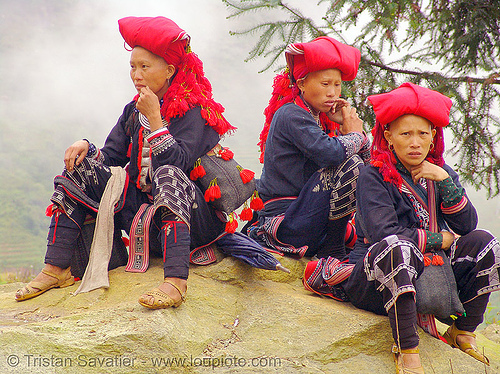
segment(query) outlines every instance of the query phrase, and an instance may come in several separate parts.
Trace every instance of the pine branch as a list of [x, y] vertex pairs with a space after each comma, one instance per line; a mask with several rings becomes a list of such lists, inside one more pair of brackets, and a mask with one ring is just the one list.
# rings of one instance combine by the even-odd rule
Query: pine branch
[[[439, 75], [441, 76], [441, 74], [434, 72], [421, 72], [412, 70], [393, 68], [387, 65], [367, 60], [364, 61], [370, 65], [375, 66], [381, 69], [395, 73], [408, 75], [428, 77], [428, 76]], [[495, 73], [486, 78], [478, 78], [466, 76], [456, 77], [446, 77], [446, 79], [456, 82], [481, 83], [482, 84], [500, 84], [500, 79], [495, 79], [500, 77], [500, 73]]]

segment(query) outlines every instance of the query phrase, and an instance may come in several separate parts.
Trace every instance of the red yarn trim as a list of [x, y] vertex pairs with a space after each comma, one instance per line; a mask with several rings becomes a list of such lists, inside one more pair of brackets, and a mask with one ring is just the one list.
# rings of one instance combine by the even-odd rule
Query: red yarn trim
[[217, 133], [221, 135], [232, 132], [237, 129], [227, 121], [222, 114], [225, 110], [223, 106], [212, 99], [212, 87], [209, 81], [204, 74], [202, 62], [195, 53], [191, 52], [184, 55], [181, 60], [174, 78], [163, 98], [164, 100], [161, 110], [162, 117], [169, 122], [173, 117], [181, 117], [190, 109], [196, 106], [202, 107], [201, 113], [208, 125], [212, 126]]
[[[386, 140], [384, 136], [384, 127], [378, 120], [372, 131], [373, 139], [371, 151], [372, 155], [371, 160], [371, 164], [379, 169], [379, 171], [383, 177], [384, 181], [395, 184], [400, 189], [402, 182], [402, 178], [396, 168], [397, 161], [392, 151], [388, 148]], [[444, 165], [443, 152], [444, 154], [444, 142], [443, 129], [440, 127], [435, 127], [436, 133], [433, 143], [434, 143], [434, 147], [430, 151], [426, 159], [428, 161], [441, 167]]]

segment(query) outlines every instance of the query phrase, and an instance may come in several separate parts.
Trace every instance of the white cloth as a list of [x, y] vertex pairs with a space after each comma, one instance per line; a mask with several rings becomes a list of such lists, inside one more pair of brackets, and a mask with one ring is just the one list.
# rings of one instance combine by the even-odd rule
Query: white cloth
[[96, 221], [94, 234], [90, 252], [89, 261], [87, 266], [79, 288], [73, 293], [75, 295], [81, 292], [88, 292], [101, 287], [109, 288], [108, 267], [113, 245], [114, 225], [114, 207], [119, 200], [125, 184], [126, 178], [126, 170], [120, 167], [110, 167], [112, 174], [107, 183], [103, 194], [100, 203]]

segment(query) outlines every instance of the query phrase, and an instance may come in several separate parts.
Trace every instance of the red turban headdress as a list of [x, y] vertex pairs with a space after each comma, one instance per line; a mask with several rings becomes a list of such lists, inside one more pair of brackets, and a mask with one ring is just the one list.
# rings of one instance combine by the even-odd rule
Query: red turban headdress
[[132, 48], [139, 46], [163, 58], [169, 64], [175, 66], [176, 72], [167, 91], [164, 96], [161, 111], [162, 116], [169, 122], [171, 118], [183, 116], [189, 109], [200, 105], [202, 117], [221, 135], [236, 129], [223, 117], [224, 107], [213, 100], [211, 84], [205, 76], [202, 63], [196, 54], [190, 51], [189, 46], [190, 39], [189, 35], [170, 19], [163, 17], [127, 17], [119, 20], [119, 30], [125, 41]]
[[311, 72], [334, 68], [340, 70], [342, 81], [351, 81], [356, 77], [360, 60], [360, 52], [357, 48], [346, 45], [330, 37], [324, 36], [317, 38], [310, 42], [306, 43], [296, 43], [288, 46], [285, 53], [286, 61], [294, 80], [300, 79]]
[[418, 115], [430, 121], [436, 130], [436, 134], [433, 141], [434, 147], [430, 150], [426, 159], [430, 162], [440, 166], [444, 164], [443, 154], [444, 148], [443, 128], [449, 124], [449, 116], [452, 103], [451, 99], [436, 91], [410, 83], [405, 83], [396, 89], [386, 93], [369, 96], [368, 100], [372, 103], [376, 118], [376, 123], [372, 131], [373, 138], [372, 149], [372, 165], [378, 167], [385, 181], [394, 183], [399, 186], [401, 185], [401, 177], [395, 168], [396, 160], [393, 154], [389, 149], [384, 135], [385, 125], [406, 114]]
[[[261, 150], [260, 161], [263, 162], [266, 141], [270, 125], [275, 112], [284, 104], [294, 101], [299, 94], [299, 90], [295, 81], [304, 77], [309, 73], [316, 71], [335, 68], [341, 72], [341, 79], [345, 81], [351, 81], [356, 77], [360, 61], [360, 51], [356, 48], [342, 43], [330, 37], [323, 36], [315, 39], [307, 43], [297, 43], [289, 45], [286, 49], [285, 56], [288, 68], [285, 72], [277, 75], [274, 80], [272, 96], [267, 107], [264, 112], [266, 119], [263, 129], [260, 135], [259, 145]], [[325, 113], [320, 113], [320, 120], [325, 130], [332, 131], [339, 126], [328, 119]]]

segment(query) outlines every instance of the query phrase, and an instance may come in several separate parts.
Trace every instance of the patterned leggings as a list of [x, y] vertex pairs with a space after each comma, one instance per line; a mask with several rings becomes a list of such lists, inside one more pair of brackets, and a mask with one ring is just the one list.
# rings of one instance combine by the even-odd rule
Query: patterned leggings
[[[359, 308], [379, 314], [392, 314], [390, 311], [400, 296], [409, 293], [415, 293], [415, 279], [423, 270], [423, 256], [413, 242], [405, 237], [393, 235], [371, 246], [365, 256], [357, 261], [350, 277], [343, 286], [352, 304]], [[482, 230], [475, 230], [458, 239], [450, 249], [449, 254], [454, 275], [456, 279], [459, 297], [464, 306], [466, 313], [466, 317], [459, 317], [455, 324], [467, 330], [473, 330], [481, 323], [488, 299], [489, 293], [500, 289], [500, 246], [496, 238], [486, 231]], [[401, 342], [401, 348], [406, 349], [405, 342], [410, 341], [414, 342], [414, 336], [409, 332], [406, 337], [400, 335], [401, 331], [397, 331], [395, 323], [392, 323], [394, 337]], [[408, 312], [413, 306], [400, 307], [397, 302], [397, 320], [416, 320], [412, 316], [408, 316]], [[408, 298], [402, 305], [408, 305]]]

